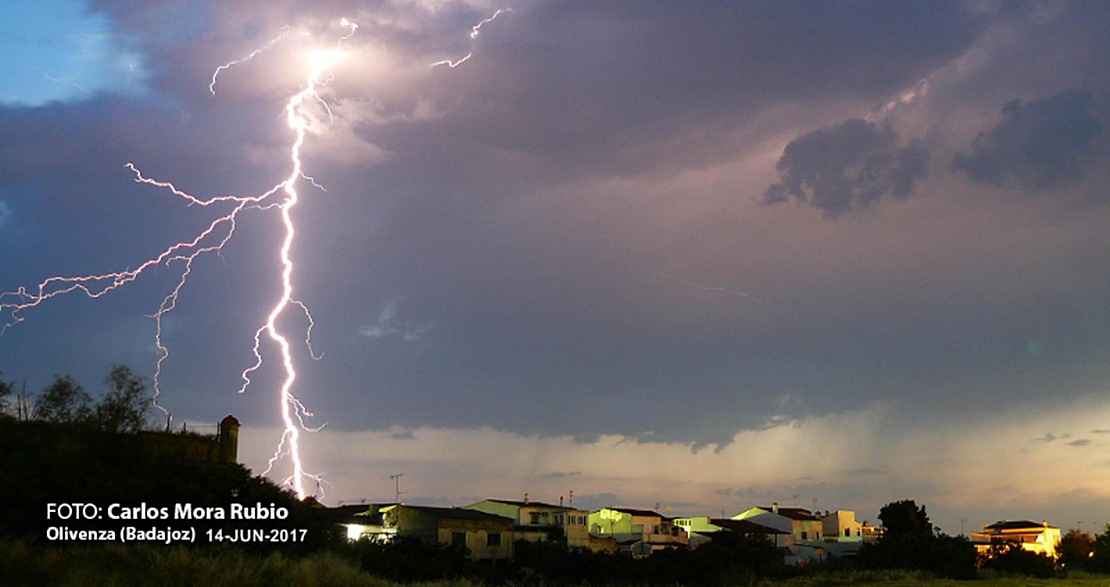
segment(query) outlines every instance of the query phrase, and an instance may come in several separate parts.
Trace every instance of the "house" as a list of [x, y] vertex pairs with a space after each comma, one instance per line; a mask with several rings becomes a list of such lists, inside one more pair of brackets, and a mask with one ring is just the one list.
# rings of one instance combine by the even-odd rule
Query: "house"
[[685, 530], [689, 536], [688, 543], [690, 547], [694, 548], [712, 540], [714, 534], [718, 532], [734, 532], [749, 537], [761, 537], [778, 546], [780, 537], [790, 534], [789, 532], [761, 525], [748, 520], [737, 520], [725, 518], [711, 518], [707, 516], [686, 518], [675, 518], [674, 523]]
[[1047, 525], [1046, 519], [1039, 523], [1026, 520], [1019, 521], [999, 521], [993, 524], [984, 525], [982, 532], [972, 532], [970, 537], [980, 554], [987, 553], [992, 545], [1010, 542], [1017, 543], [1025, 550], [1053, 558], [1057, 556], [1061, 535], [1060, 528]]
[[469, 509], [507, 517], [515, 521], [514, 529], [517, 540], [524, 540], [532, 542], [549, 540], [553, 536], [561, 535], [565, 537], [568, 548], [589, 548], [589, 512], [585, 510], [533, 501], [525, 493], [525, 499], [521, 501], [494, 499], [488, 499], [464, 507]]
[[688, 536], [685, 530], [674, 524], [673, 520], [653, 511], [630, 508], [621, 508], [609, 507], [589, 514], [590, 534], [601, 537], [611, 537], [615, 539], [620, 553], [631, 555], [638, 558], [647, 556], [656, 551], [668, 548], [685, 548], [688, 544]]
[[380, 509], [394, 504], [360, 504], [358, 505], [349, 505], [327, 508], [327, 513], [332, 522], [344, 528], [346, 537], [349, 541], [362, 540], [368, 540], [376, 542], [389, 542], [396, 536], [396, 528], [387, 529], [383, 527], [383, 522]]
[[368, 539], [385, 542], [405, 538], [417, 539], [426, 547], [433, 548], [439, 545], [454, 545], [465, 546], [469, 551], [471, 560], [486, 561], [512, 561], [515, 536], [513, 519], [470, 509], [407, 505], [403, 504], [380, 504], [331, 508], [333, 519], [346, 528], [348, 540]]
[[775, 502], [771, 507], [753, 507], [736, 515], [731, 519], [742, 520], [748, 520], [764, 526], [776, 528], [790, 533], [794, 543], [809, 542], [821, 542], [823, 538], [823, 531], [822, 520], [804, 508], [790, 507], [781, 507]]
[[794, 507], [780, 507], [776, 502], [769, 507], [753, 507], [732, 517], [736, 520], [744, 520], [779, 530], [788, 533], [782, 542], [775, 543], [788, 549], [792, 555], [784, 557], [789, 563], [792, 561], [803, 562], [811, 560], [823, 560], [826, 553], [824, 541], [822, 520], [806, 509]]
[[822, 536], [827, 554], [838, 556], [853, 555], [858, 552], [865, 540], [872, 541], [872, 536], [865, 537], [863, 532], [864, 526], [856, 520], [854, 511], [844, 510], [839, 510], [831, 512], [827, 512], [821, 517], [822, 531]]
[[865, 520], [861, 526], [861, 533], [865, 541], [876, 541], [882, 538], [883, 532], [882, 528], [871, 526], [868, 521]]

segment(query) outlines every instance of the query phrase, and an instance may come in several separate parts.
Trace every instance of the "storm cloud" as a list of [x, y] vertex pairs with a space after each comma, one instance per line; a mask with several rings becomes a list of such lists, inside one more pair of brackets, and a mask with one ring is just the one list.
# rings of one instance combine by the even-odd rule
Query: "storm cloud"
[[[1106, 169], [1095, 165], [1107, 111], [1105, 24], [1110, 7], [1102, 3], [1031, 4], [1023, 10], [987, 2], [520, 1], [471, 40], [471, 27], [503, 5], [449, 0], [195, 1], [63, 0], [89, 9], [136, 54], [138, 92], [109, 87], [57, 101], [0, 101], [0, 199], [13, 212], [1, 233], [0, 292], [33, 285], [50, 275], [80, 275], [129, 267], [202, 228], [222, 209], [193, 206], [134, 180], [125, 163], [200, 196], [256, 194], [288, 176], [290, 132], [280, 117], [284, 103], [305, 81], [308, 51], [335, 47], [342, 16], [360, 23], [322, 96], [334, 116], [319, 108], [303, 150], [305, 168], [328, 192], [298, 181], [293, 283], [297, 298], [312, 309], [314, 362], [304, 344], [294, 344], [297, 395], [336, 436], [368, 434], [369, 445], [434, 447], [427, 430], [490, 430], [511, 445], [547, 447], [553, 439], [599, 464], [589, 467], [570, 460], [533, 467], [521, 455], [519, 495], [538, 479], [599, 497], [611, 491], [638, 505], [682, 499], [671, 479], [646, 491], [610, 483], [599, 441], [612, 438], [654, 467], [681, 471], [689, 459], [758, 454], [754, 444], [732, 449], [740, 432], [787, 429], [825, 415], [883, 408], [912, 415], [922, 431], [966, 414], [968, 424], [1003, 407], [1019, 416], [1045, 397], [1061, 404], [1108, 388], [1110, 207], [1084, 207], [1080, 213], [1041, 197], [1038, 182], [1102, 197], [1108, 190]], [[271, 455], [280, 369], [268, 362], [248, 394], [234, 393], [280, 282], [280, 215], [251, 209], [220, 256], [199, 260], [164, 326], [163, 403], [179, 419], [217, 421], [230, 412], [255, 431], [256, 455]], [[100, 299], [56, 298], [0, 338], [0, 370], [41, 390], [55, 371], [95, 383], [115, 362], [150, 376], [158, 356], [150, 313], [178, 281], [180, 266], [172, 264]], [[861, 475], [898, 468], [867, 456], [869, 421], [862, 418], [801, 435], [792, 452], [817, 456], [837, 441], [854, 457], [831, 472]], [[761, 475], [758, 496], [734, 489], [734, 506], [805, 484], [803, 471], [778, 474], [794, 457], [785, 451], [754, 469], [744, 461], [711, 484], [716, 490]], [[313, 455], [343, 496], [395, 464], [351, 462], [349, 445], [306, 434], [305, 444], [330, 447]], [[1015, 451], [1064, 448], [1076, 423], [1036, 421], [1002, 435]], [[268, 43], [288, 24], [290, 35], [255, 58], [221, 73], [215, 97], [208, 90], [214, 68]], [[475, 477], [476, 469], [442, 460], [425, 478]], [[308, 321], [296, 307], [282, 317], [282, 328], [301, 336]], [[474, 57], [454, 70], [428, 64], [472, 52]], [[1061, 158], [1037, 155], [1040, 128]], [[993, 184], [1007, 197], [974, 197]], [[1016, 97], [1024, 100], [999, 117], [999, 107]], [[1068, 448], [1062, 460], [1097, 451]], [[944, 432], [964, 448], [963, 429]], [[443, 495], [432, 485], [410, 495]]]
[[835, 218], [850, 210], [866, 207], [886, 195], [902, 200], [914, 193], [914, 183], [927, 175], [928, 150], [918, 142], [898, 147], [898, 134], [891, 128], [860, 119], [849, 120], [805, 134], [789, 142], [776, 166], [782, 181], [766, 189], [764, 202], [768, 204], [782, 203], [792, 198], [805, 205], [822, 210], [826, 218]]
[[1051, 97], [1027, 102], [1017, 99], [1008, 102], [1002, 109], [1003, 120], [993, 128], [979, 133], [972, 142], [970, 152], [959, 152], [952, 158], [952, 170], [964, 172], [972, 181], [997, 185], [1011, 184], [1044, 190], [1074, 182], [1083, 176], [1083, 168], [1095, 158], [1095, 139], [1103, 132], [1104, 124], [1089, 112], [1091, 93], [1084, 90], [1071, 89]]

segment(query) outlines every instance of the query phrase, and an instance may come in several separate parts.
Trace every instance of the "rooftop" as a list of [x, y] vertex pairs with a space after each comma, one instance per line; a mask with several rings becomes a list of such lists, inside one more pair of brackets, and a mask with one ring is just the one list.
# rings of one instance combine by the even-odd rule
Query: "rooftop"
[[[809, 511], [803, 508], [778, 506], [777, 510], [777, 514], [795, 520], [804, 520], [809, 521], [820, 520], [816, 516]], [[759, 506], [760, 509], [773, 513], [773, 506], [771, 507]]]
[[1002, 531], [1023, 530], [1035, 530], [1040, 531], [1046, 528], [1059, 529], [1053, 526], [1049, 526], [1045, 520], [1040, 523], [1027, 520], [1020, 520], [1016, 521], [999, 521], [993, 524], [984, 526], [984, 530]]
[[403, 504], [400, 506], [423, 513], [443, 518], [458, 519], [489, 520], [497, 520], [512, 521], [512, 519], [497, 515], [468, 509], [453, 507], [418, 506]]
[[489, 499], [483, 501], [488, 501], [511, 505], [519, 507], [534, 507], [555, 509], [568, 510], [575, 510], [577, 508], [534, 501], [522, 501], [498, 499]]
[[712, 524], [728, 530], [746, 534], [752, 533], [765, 534], [788, 534], [790, 533], [753, 522], [749, 520], [736, 520], [725, 518], [716, 518], [709, 520]]

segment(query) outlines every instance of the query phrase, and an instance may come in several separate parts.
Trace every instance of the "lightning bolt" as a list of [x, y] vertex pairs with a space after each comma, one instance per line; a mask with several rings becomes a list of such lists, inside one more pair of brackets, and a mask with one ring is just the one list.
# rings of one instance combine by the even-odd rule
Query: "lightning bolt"
[[[216, 95], [215, 87], [218, 77], [221, 72], [241, 63], [247, 62], [263, 52], [270, 47], [283, 39], [288, 32], [290, 27], [287, 25], [281, 29], [281, 34], [243, 58], [226, 63], [217, 67], [213, 73], [211, 82], [209, 86], [210, 93], [214, 96]], [[346, 27], [346, 18], [340, 23]]]
[[[478, 37], [483, 26], [494, 21], [501, 14], [514, 12], [510, 7], [503, 9], [499, 9], [493, 13], [490, 17], [484, 19], [472, 27], [469, 35], [472, 40]], [[469, 52], [464, 56], [456, 60], [446, 59], [429, 64], [429, 68], [441, 66], [447, 66], [453, 69], [469, 60], [474, 53]]]
[[493, 13], [490, 17], [483, 20], [472, 27], [472, 31], [469, 38], [473, 39], [478, 37], [480, 33], [480, 29], [485, 25], [495, 20], [500, 14], [513, 12], [512, 8], [507, 8], [503, 9], [500, 9]]
[[662, 277], [669, 280], [694, 287], [702, 291], [713, 292], [728, 293], [747, 298], [759, 304], [766, 305], [770, 303], [762, 300], [747, 292], [722, 286], [704, 285], [668, 274], [656, 267], [655, 272]]
[[472, 52], [457, 60], [453, 60], [447, 59], [436, 62], [429, 65], [430, 68], [445, 65], [453, 69], [465, 62], [473, 56]]
[[45, 71], [40, 69], [42, 72], [45, 78], [52, 82], [64, 85], [70, 85], [85, 93], [91, 95], [91, 91], [77, 83], [73, 78], [56, 78]]
[[[276, 450], [264, 474], [268, 474], [279, 461], [288, 456], [292, 464], [292, 472], [284, 481], [300, 499], [306, 498], [305, 479], [314, 481], [321, 492], [323, 480], [320, 476], [305, 471], [300, 454], [300, 430], [319, 430], [305, 426], [305, 419], [314, 416], [292, 392], [296, 376], [289, 340], [277, 328], [276, 322], [289, 306], [297, 306], [306, 314], [308, 325], [305, 342], [313, 358], [319, 358], [311, 347], [311, 333], [314, 323], [308, 307], [293, 296], [292, 278], [294, 266], [290, 253], [296, 232], [290, 212], [300, 199], [296, 187], [297, 179], [304, 179], [316, 187], [324, 188], [303, 172], [301, 153], [311, 115], [306, 110], [307, 102], [321, 104], [331, 117], [331, 110], [318, 92], [333, 78], [324, 76], [341, 56], [342, 43], [355, 34], [358, 25], [343, 18], [339, 24], [351, 30], [337, 41], [335, 50], [312, 54], [311, 70], [303, 88], [286, 103], [283, 113], [295, 137], [290, 149], [291, 170], [286, 178], [261, 194], [253, 196], [225, 195], [204, 199], [185, 192], [172, 183], [148, 178], [132, 163], [125, 164], [137, 182], [165, 190], [194, 206], [231, 205], [231, 211], [218, 217], [191, 239], [175, 243], [133, 269], [90, 275], [49, 277], [30, 289], [23, 285], [14, 291], [0, 293], [0, 315], [6, 314], [10, 317], [0, 330], [0, 336], [10, 327], [24, 320], [23, 313], [59, 296], [76, 293], [97, 299], [137, 279], [145, 273], [160, 266], [180, 265], [182, 269], [176, 284], [150, 316], [156, 323], [155, 342], [160, 354], [155, 367], [153, 404], [168, 415], [157, 399], [161, 395], [160, 378], [163, 364], [170, 354], [162, 339], [162, 318], [173, 310], [193, 268], [194, 261], [206, 254], [219, 254], [233, 236], [239, 215], [248, 210], [279, 210], [285, 233], [280, 249], [281, 285], [277, 301], [269, 312], [265, 324], [256, 331], [253, 351], [257, 362], [243, 371], [240, 393], [244, 393], [251, 382], [250, 375], [262, 366], [261, 342], [264, 335], [278, 346], [285, 375], [280, 391], [280, 406], [284, 429]], [[216, 67], [209, 88], [212, 95], [220, 72], [251, 59], [284, 38], [290, 28], [284, 26], [280, 35], [244, 58]]]

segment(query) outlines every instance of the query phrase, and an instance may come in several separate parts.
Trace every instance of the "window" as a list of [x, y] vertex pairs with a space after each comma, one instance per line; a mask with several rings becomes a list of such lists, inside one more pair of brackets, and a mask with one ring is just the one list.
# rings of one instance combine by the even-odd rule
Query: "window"
[[531, 512], [530, 515], [532, 525], [539, 525], [541, 516], [540, 512]]
[[502, 542], [500, 533], [491, 533], [487, 535], [487, 546], [500, 546]]
[[851, 530], [850, 528], [846, 528], [844, 531], [844, 536], [849, 537], [851, 536]]
[[800, 536], [802, 540], [806, 540], [807, 538], [807, 531], [803, 530], [802, 530], [800, 534]]
[[466, 546], [466, 532], [452, 532], [452, 545], [461, 546]]

